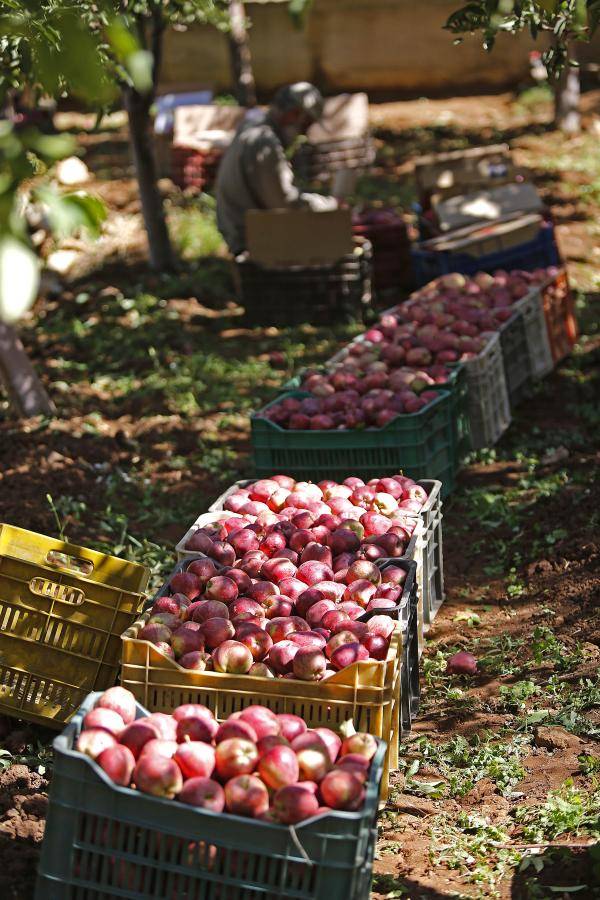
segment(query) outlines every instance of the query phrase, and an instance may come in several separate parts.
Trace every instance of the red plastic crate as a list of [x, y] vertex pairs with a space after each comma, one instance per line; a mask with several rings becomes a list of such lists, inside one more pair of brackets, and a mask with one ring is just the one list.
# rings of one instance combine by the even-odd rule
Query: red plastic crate
[[578, 336], [578, 327], [575, 314], [575, 299], [569, 285], [566, 270], [563, 269], [542, 286], [541, 290], [549, 342], [554, 363], [558, 362], [570, 354]]

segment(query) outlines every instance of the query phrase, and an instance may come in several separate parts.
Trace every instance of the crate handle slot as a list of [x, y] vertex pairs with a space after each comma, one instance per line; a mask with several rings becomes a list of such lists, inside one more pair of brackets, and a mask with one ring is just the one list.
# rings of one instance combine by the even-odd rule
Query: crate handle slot
[[87, 576], [91, 574], [94, 568], [93, 561], [73, 556], [57, 550], [50, 550], [46, 556], [46, 560], [48, 564], [75, 572]]
[[31, 592], [39, 596], [45, 597], [76, 606], [82, 605], [86, 598], [84, 592], [79, 588], [61, 584], [38, 576], [31, 579], [29, 586]]

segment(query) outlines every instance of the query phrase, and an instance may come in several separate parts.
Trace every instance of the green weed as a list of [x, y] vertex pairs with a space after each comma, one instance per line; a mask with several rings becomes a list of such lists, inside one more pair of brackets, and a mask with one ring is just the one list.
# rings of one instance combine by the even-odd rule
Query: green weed
[[[469, 740], [461, 736], [457, 736], [444, 744], [436, 744], [425, 738], [420, 738], [410, 744], [411, 754], [416, 754], [419, 762], [426, 760], [436, 768], [445, 783], [441, 796], [458, 797], [465, 796], [481, 779], [486, 778], [494, 782], [498, 791], [504, 795], [510, 794], [514, 786], [526, 775], [521, 763], [521, 758], [527, 752], [530, 745], [529, 739], [517, 735], [511, 743], [495, 741], [485, 735], [481, 738], [477, 736]], [[418, 794], [422, 792], [422, 784], [416, 783], [414, 777], [419, 771], [414, 762], [414, 771], [409, 770], [404, 788], [406, 792]]]
[[525, 841], [536, 843], [554, 840], [564, 834], [578, 835], [584, 834], [600, 838], [600, 786], [586, 794], [579, 790], [569, 778], [559, 790], [550, 792], [544, 804], [540, 807], [520, 806], [515, 810], [514, 819], [519, 824], [521, 833]]

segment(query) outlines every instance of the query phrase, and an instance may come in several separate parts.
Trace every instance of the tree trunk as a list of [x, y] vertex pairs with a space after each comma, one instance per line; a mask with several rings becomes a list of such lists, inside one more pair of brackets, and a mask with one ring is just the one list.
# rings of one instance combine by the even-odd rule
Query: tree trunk
[[257, 103], [255, 81], [252, 66], [252, 62], [246, 26], [246, 19], [244, 5], [242, 0], [229, 0], [230, 27], [229, 38], [230, 53], [236, 96], [240, 105], [247, 107], [254, 107]]
[[[554, 84], [555, 106], [555, 116], [554, 123], [557, 128], [567, 134], [578, 134], [581, 129], [580, 104], [580, 71], [578, 67], [566, 65], [559, 77]], [[568, 59], [575, 60], [575, 47], [571, 44], [568, 49]]]
[[56, 410], [40, 381], [29, 359], [17, 334], [13, 328], [0, 320], [0, 379], [5, 385], [11, 402], [19, 416], [28, 417], [40, 415], [53, 415]]
[[142, 95], [127, 85], [124, 89], [124, 102], [128, 117], [131, 143], [142, 208], [142, 212], [147, 233], [151, 268], [158, 270], [167, 270], [173, 268], [173, 254], [166, 222], [163, 203], [157, 184], [157, 175], [149, 113], [151, 98]]

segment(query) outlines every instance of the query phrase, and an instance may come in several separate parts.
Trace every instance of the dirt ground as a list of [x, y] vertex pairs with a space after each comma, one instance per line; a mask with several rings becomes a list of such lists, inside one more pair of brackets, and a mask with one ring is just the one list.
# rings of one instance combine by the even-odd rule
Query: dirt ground
[[[447, 600], [430, 631], [423, 662], [422, 705], [381, 821], [373, 890], [375, 900], [497, 897], [527, 900], [600, 897], [600, 861], [597, 845], [600, 804], [599, 716], [600, 618], [598, 439], [598, 359], [600, 162], [592, 162], [599, 96], [585, 96], [586, 133], [568, 142], [550, 129], [548, 108], [521, 111], [509, 95], [378, 105], [371, 110], [379, 154], [364, 196], [381, 195], [407, 209], [411, 196], [410, 162], [418, 153], [508, 139], [551, 207], [574, 286], [579, 290], [582, 337], [575, 355], [535, 388], [496, 449], [475, 455], [459, 477], [458, 490], [445, 502], [443, 532]], [[54, 535], [61, 526], [72, 540], [125, 554], [150, 564], [157, 579], [172, 563], [172, 547], [193, 519], [228, 482], [249, 472], [248, 410], [267, 397], [300, 365], [324, 359], [344, 333], [327, 329], [239, 329], [228, 267], [220, 251], [193, 261], [169, 279], [147, 273], [137, 199], [126, 152], [126, 136], [120, 130], [82, 137], [95, 188], [111, 208], [108, 233], [100, 250], [75, 242], [83, 268], [58, 296], [48, 296], [23, 327], [23, 340], [60, 409], [56, 419], [15, 423], [0, 405], [0, 520]], [[50, 732], [8, 719], [0, 719], [0, 899], [31, 900], [51, 775]], [[446, 658], [458, 648], [473, 651], [480, 671], [472, 678], [445, 675]], [[165, 184], [171, 209], [186, 208], [181, 197]]]

